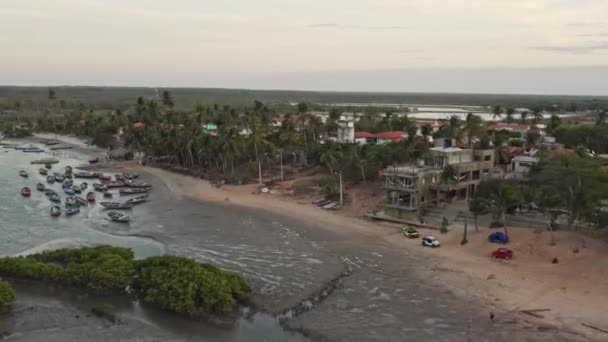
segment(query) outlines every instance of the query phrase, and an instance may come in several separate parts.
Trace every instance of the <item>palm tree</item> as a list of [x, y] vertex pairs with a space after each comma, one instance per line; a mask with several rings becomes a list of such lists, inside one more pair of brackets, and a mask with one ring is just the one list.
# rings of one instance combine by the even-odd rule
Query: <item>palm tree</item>
[[515, 113], [515, 109], [511, 107], [509, 107], [506, 112], [506, 120], [509, 124], [513, 122], [513, 117]]
[[537, 124], [543, 120], [544, 118], [543, 114], [542, 113], [542, 109], [540, 108], [534, 108], [533, 113], [533, 118], [532, 122], [533, 124]]
[[497, 105], [498, 106], [493, 107], [492, 113], [493, 113], [492, 117], [495, 119], [497, 119], [501, 117], [503, 113], [503, 108], [501, 106]]
[[466, 117], [464, 128], [466, 132], [467, 136], [467, 143], [472, 146], [472, 141], [473, 137], [478, 137], [479, 139], [482, 132], [482, 126], [483, 122], [480, 116], [476, 115], [472, 113], [468, 113]]
[[423, 137], [425, 142], [428, 142], [428, 138], [432, 133], [433, 130], [431, 126], [427, 124], [421, 127], [421, 134]]
[[526, 124], [526, 120], [529, 115], [529, 112], [528, 111], [524, 111], [520, 114], [521, 120], [521, 124]]
[[338, 167], [340, 161], [342, 160], [343, 156], [342, 152], [330, 146], [330, 147], [324, 150], [319, 159], [321, 163], [325, 164], [328, 168], [331, 174], [333, 174], [335, 169]]

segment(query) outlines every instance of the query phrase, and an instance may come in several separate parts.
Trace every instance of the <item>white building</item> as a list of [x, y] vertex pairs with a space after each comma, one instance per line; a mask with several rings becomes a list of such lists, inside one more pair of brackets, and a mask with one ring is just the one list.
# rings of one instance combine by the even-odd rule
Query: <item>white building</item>
[[338, 130], [337, 141], [341, 143], [353, 143], [355, 140], [355, 119], [354, 114], [350, 113], [342, 113], [337, 123], [339, 127]]
[[524, 179], [528, 176], [531, 169], [534, 165], [538, 164], [540, 158], [521, 155], [513, 158], [511, 165], [514, 177], [517, 179]]

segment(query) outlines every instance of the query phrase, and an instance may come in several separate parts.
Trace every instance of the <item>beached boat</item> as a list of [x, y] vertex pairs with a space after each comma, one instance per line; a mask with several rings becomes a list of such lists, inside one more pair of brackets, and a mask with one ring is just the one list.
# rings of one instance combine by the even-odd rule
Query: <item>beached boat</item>
[[46, 188], [44, 184], [40, 183], [38, 183], [36, 187], [38, 191], [45, 191]]
[[133, 188], [150, 188], [153, 186], [150, 184], [142, 182], [138, 183], [137, 183], [131, 180], [128, 180], [124, 182], [126, 186]]
[[132, 180], [139, 177], [140, 176], [136, 173], [123, 173], [123, 177], [127, 179]]
[[73, 179], [73, 173], [71, 172], [65, 172], [64, 177], [65, 175], [65, 178], [69, 179]]
[[53, 176], [55, 177], [55, 181], [59, 182], [63, 182], [65, 180], [65, 176], [59, 173], [54, 173]]
[[47, 176], [46, 180], [48, 181], [46, 182], [51, 184], [55, 182], [55, 177], [53, 176]]
[[50, 165], [58, 163], [60, 161], [54, 158], [44, 158], [46, 159], [41, 159], [32, 161], [29, 163], [34, 164], [39, 164]]
[[31, 147], [33, 148], [27, 148], [22, 150], [23, 152], [28, 153], [40, 153], [45, 152], [44, 150], [36, 147]]
[[147, 187], [143, 187], [145, 188], [128, 188], [120, 189], [119, 192], [122, 195], [126, 195], [141, 194], [145, 193], [150, 192], [151, 188]]
[[59, 203], [61, 202], [61, 198], [60, 197], [57, 193], [54, 193], [50, 195], [49, 198], [51, 202]]
[[52, 147], [49, 149], [54, 151], [58, 150], [65, 150], [74, 148], [71, 146], [55, 146], [57, 147]]
[[71, 216], [79, 213], [80, 211], [81, 210], [77, 207], [72, 207], [74, 208], [69, 208], [65, 210], [65, 214], [68, 216]]
[[82, 192], [81, 188], [79, 186], [75, 185], [73, 185], [72, 188], [74, 192], [74, 193], [79, 194]]
[[32, 144], [26, 144], [22, 145], [14, 147], [15, 150], [21, 150], [21, 151], [29, 149], [38, 148], [34, 145]]
[[21, 195], [25, 197], [30, 197], [31, 195], [31, 189], [29, 187], [25, 187], [21, 189]]
[[87, 193], [86, 197], [87, 201], [91, 202], [95, 202], [96, 198], [95, 194], [94, 192], [90, 192], [88, 193]]
[[42, 175], [46, 176], [47, 174], [48, 176], [48, 170], [44, 168], [40, 168], [39, 170], [39, 174]]
[[130, 203], [109, 202], [108, 202], [100, 202], [100, 205], [107, 209], [132, 209], [134, 205]]
[[86, 190], [88, 187], [88, 183], [86, 182], [84, 182], [80, 184], [81, 191], [82, 190]]
[[53, 190], [49, 188], [48, 188], [44, 190], [44, 192], [47, 197], [52, 195], [57, 193]]
[[98, 178], [99, 174], [94, 172], [80, 171], [76, 172], [74, 172], [74, 177], [79, 178], [90, 178], [88, 179]]
[[47, 169], [51, 169], [52, 168], [52, 164], [45, 164], [45, 168]]
[[113, 196], [113, 194], [111, 192], [107, 191], [106, 190], [103, 194], [103, 197], [106, 198], [112, 198]]
[[19, 173], [20, 176], [26, 178], [30, 177], [29, 176], [27, 172], [23, 170], [22, 169]]
[[90, 162], [88, 163], [93, 164], [97, 164], [99, 162], [99, 158], [96, 158], [88, 161]]
[[56, 145], [60, 144], [60, 141], [58, 140], [50, 139], [52, 140], [47, 140], [43, 142], [45, 145], [50, 146]]
[[65, 188], [64, 191], [67, 195], [74, 195], [75, 193], [73, 189], [74, 188], [69, 187], [71, 188]]
[[125, 177], [121, 174], [115, 174], [114, 176], [115, 180], [120, 181], [124, 181], [125, 179]]
[[103, 192], [104, 191], [108, 190], [108, 187], [106, 185], [98, 183], [93, 183], [93, 186], [94, 190]]
[[75, 196], [76, 202], [81, 206], [86, 206], [88, 205], [88, 201], [85, 199], [81, 197], [77, 196]]
[[120, 181], [109, 181], [111, 182], [106, 182], [102, 184], [108, 188], [118, 188], [123, 187], [125, 186], [124, 182]]
[[65, 166], [65, 172], [72, 172], [73, 170], [73, 168], [72, 167], [68, 165], [69, 166]]
[[71, 180], [65, 180], [62, 184], [62, 188], [71, 188], [73, 185], [73, 181]]
[[70, 196], [65, 199], [65, 204], [66, 208], [72, 207], [77, 205], [78, 204], [75, 198]]
[[144, 196], [140, 196], [133, 198], [132, 198], [126, 201], [126, 203], [130, 203], [136, 205], [136, 204], [140, 204], [145, 202], [148, 201], [150, 195], [142, 195]]
[[98, 177], [99, 180], [106, 181], [110, 181], [112, 178], [112, 176], [108, 175], [100, 174]]
[[122, 223], [127, 223], [130, 221], [130, 217], [127, 215], [120, 213], [115, 212], [111, 212], [106, 216], [112, 221]]
[[50, 210], [50, 215], [54, 217], [60, 216], [62, 211], [60, 207], [58, 206], [52, 206]]

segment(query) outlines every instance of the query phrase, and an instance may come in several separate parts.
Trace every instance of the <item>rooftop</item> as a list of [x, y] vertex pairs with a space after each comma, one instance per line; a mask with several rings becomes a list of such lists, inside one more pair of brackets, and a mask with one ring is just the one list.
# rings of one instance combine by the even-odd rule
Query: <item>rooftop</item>
[[448, 148], [442, 147], [434, 147], [429, 150], [440, 152], [451, 153], [455, 152], [464, 151], [464, 150], [458, 147], [446, 147]]

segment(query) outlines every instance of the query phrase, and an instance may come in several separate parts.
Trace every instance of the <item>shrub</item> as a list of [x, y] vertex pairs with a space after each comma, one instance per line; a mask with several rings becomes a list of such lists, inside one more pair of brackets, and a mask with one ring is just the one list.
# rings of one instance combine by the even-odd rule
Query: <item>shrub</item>
[[11, 285], [7, 282], [1, 279], [0, 280], [0, 313], [8, 312], [14, 303], [16, 299], [16, 295], [15, 291]]
[[113, 305], [105, 303], [92, 307], [91, 311], [93, 314], [99, 317], [106, 319], [112, 323], [116, 323], [118, 320], [115, 314], [115, 309]]

